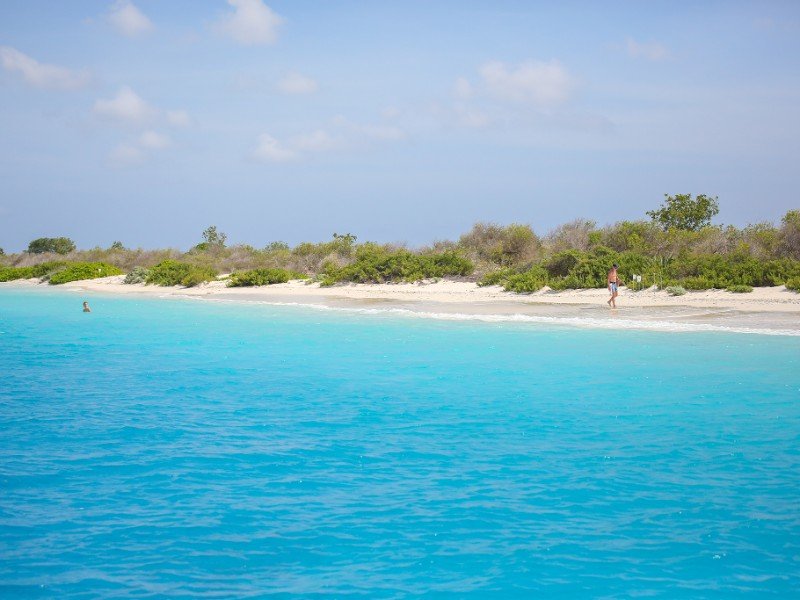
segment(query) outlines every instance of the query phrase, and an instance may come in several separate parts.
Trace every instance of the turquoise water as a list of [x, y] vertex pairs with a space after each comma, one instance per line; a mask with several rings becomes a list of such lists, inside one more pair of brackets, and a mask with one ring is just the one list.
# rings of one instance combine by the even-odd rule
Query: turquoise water
[[286, 307], [169, 300], [90, 297], [94, 313], [80, 313], [80, 296], [62, 291], [0, 289], [0, 597], [64, 598], [408, 596], [485, 597], [797, 597], [800, 586], [800, 338], [718, 333], [653, 333], [514, 324], [464, 323]]

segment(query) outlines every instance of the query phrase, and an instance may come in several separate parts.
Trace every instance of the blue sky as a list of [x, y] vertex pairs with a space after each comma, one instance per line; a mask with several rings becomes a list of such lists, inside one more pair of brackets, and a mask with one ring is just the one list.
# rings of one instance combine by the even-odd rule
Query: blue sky
[[0, 15], [0, 248], [20, 251], [34, 237], [68, 235], [84, 248], [120, 240], [132, 247], [190, 247], [208, 224], [216, 224], [236, 244], [329, 239], [331, 233], [349, 231], [364, 239], [418, 244], [457, 236], [479, 220], [530, 223], [539, 234], [579, 216], [604, 223], [641, 218], [670, 192], [719, 195], [721, 223], [777, 222], [786, 211], [800, 206], [800, 2], [781, 2], [320, 2], [241, 0], [105, 0], [58, 2], [3, 0]]

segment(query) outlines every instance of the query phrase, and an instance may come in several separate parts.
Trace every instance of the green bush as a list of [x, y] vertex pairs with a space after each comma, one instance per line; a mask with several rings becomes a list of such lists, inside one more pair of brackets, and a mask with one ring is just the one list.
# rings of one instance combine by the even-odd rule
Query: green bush
[[306, 279], [307, 275], [284, 269], [256, 269], [244, 271], [234, 272], [230, 277], [227, 284], [228, 287], [261, 286], [281, 283], [285, 283], [293, 279]]
[[746, 285], [732, 285], [727, 288], [727, 292], [738, 293], [749, 293], [753, 292], [753, 287]]
[[30, 242], [27, 253], [37, 254], [49, 252], [60, 254], [68, 254], [76, 249], [75, 243], [71, 239], [64, 237], [56, 238], [39, 238]]
[[0, 282], [4, 282], [21, 279], [41, 278], [69, 264], [62, 261], [48, 261], [50, 262], [41, 263], [37, 265], [26, 267], [10, 267], [0, 268]]
[[22, 279], [29, 279], [35, 277], [32, 267], [2, 267], [0, 270], [0, 282], [5, 282]]
[[732, 255], [706, 254], [702, 255], [682, 256], [671, 262], [668, 269], [671, 278], [687, 281], [702, 280], [711, 288], [725, 289], [733, 285], [767, 286], [779, 285], [791, 277], [800, 276], [800, 261], [788, 259], [760, 260], [742, 253]]
[[796, 277], [787, 280], [785, 284], [786, 288], [791, 291], [800, 292], [800, 277]]
[[450, 250], [435, 254], [415, 254], [404, 249], [394, 250], [375, 244], [367, 243], [357, 248], [354, 262], [341, 268], [329, 263], [325, 264], [324, 275], [321, 281], [322, 285], [331, 285], [337, 282], [347, 281], [361, 283], [412, 282], [430, 278], [438, 278], [450, 276], [463, 276], [471, 274], [474, 269], [473, 264], [457, 252]]
[[132, 269], [126, 276], [123, 281], [124, 284], [134, 284], [145, 283], [149, 274], [149, 270], [143, 267], [137, 266]]
[[705, 277], [687, 277], [682, 280], [683, 287], [684, 287], [688, 290], [696, 290], [694, 291], [713, 289], [720, 287], [726, 287], [724, 286], [719, 286], [715, 285], [714, 281]]
[[49, 280], [50, 285], [56, 285], [74, 281], [92, 279], [123, 274], [120, 269], [112, 265], [105, 263], [96, 262], [94, 263], [71, 263], [64, 269], [52, 275]]
[[502, 268], [497, 270], [491, 271], [485, 274], [477, 284], [480, 287], [496, 285], [505, 285], [506, 280], [516, 272], [512, 269], [506, 268]]
[[666, 288], [666, 292], [671, 296], [680, 296], [684, 295], [688, 292], [684, 287], [680, 286], [670, 286]]
[[146, 279], [146, 284], [153, 284], [163, 286], [169, 286], [182, 285], [186, 287], [191, 287], [207, 281], [215, 280], [216, 276], [216, 271], [209, 267], [201, 267], [179, 261], [169, 259], [161, 262], [150, 269]]
[[548, 274], [546, 270], [540, 266], [535, 266], [524, 272], [512, 275], [507, 278], [504, 285], [504, 290], [520, 293], [534, 292], [540, 290], [547, 284]]
[[565, 250], [554, 255], [543, 265], [551, 277], [566, 277], [582, 260], [583, 254], [576, 250]]

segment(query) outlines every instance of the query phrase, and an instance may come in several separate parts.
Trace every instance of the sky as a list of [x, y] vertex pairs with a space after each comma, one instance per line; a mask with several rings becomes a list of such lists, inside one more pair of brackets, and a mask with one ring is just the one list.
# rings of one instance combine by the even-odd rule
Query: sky
[[642, 219], [670, 193], [706, 194], [720, 197], [719, 224], [777, 223], [788, 210], [800, 207], [800, 2], [663, 2], [405, 1], [197, 0], [1, 0], [0, 5], [0, 248], [20, 252], [36, 237], [69, 236], [83, 249], [122, 241], [127, 247], [191, 247], [211, 223], [227, 234], [230, 243], [323, 241], [336, 232], [357, 234], [359, 241], [405, 242], [413, 246], [458, 237], [477, 221], [528, 223], [540, 234], [577, 217], [606, 223]]

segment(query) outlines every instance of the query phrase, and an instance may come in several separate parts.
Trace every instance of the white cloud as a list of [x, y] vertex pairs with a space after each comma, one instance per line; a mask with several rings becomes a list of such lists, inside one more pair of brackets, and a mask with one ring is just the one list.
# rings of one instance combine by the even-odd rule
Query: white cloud
[[293, 149], [300, 151], [321, 152], [331, 150], [337, 147], [337, 142], [325, 131], [320, 129], [310, 133], [298, 135], [290, 139], [289, 144]]
[[0, 46], [0, 61], [5, 70], [20, 73], [26, 82], [36, 87], [68, 90], [77, 89], [86, 85], [90, 79], [89, 75], [84, 71], [75, 71], [59, 66], [44, 64], [11, 47], [5, 46]]
[[626, 42], [626, 48], [628, 55], [634, 58], [644, 58], [655, 61], [667, 58], [668, 54], [666, 47], [661, 44], [655, 42], [645, 43], [640, 43], [629, 37]]
[[318, 85], [316, 81], [308, 77], [298, 73], [290, 73], [277, 82], [277, 88], [282, 92], [288, 94], [309, 94], [317, 91]]
[[139, 164], [144, 161], [145, 155], [141, 149], [133, 145], [127, 144], [121, 144], [112, 151], [109, 158], [112, 165], [118, 167], [129, 166]]
[[143, 133], [139, 138], [139, 142], [142, 147], [152, 149], [162, 149], [171, 145], [171, 139], [165, 135], [151, 130]]
[[320, 153], [341, 150], [363, 149], [375, 142], [384, 142], [401, 140], [407, 138], [404, 129], [393, 126], [356, 123], [342, 116], [336, 116], [332, 122], [333, 130], [317, 129], [308, 133], [294, 135], [282, 141], [268, 134], [263, 134], [258, 138], [258, 142], [253, 154], [256, 159], [266, 162], [284, 162], [301, 159], [312, 153]]
[[381, 110], [381, 114], [384, 118], [389, 119], [395, 119], [401, 115], [401, 110], [394, 106], [388, 106]]
[[544, 108], [562, 103], [568, 99], [574, 84], [571, 77], [558, 61], [553, 60], [549, 62], [530, 61], [510, 69], [502, 62], [496, 61], [487, 63], [479, 69], [486, 89], [490, 94], [503, 100], [521, 103], [530, 103]]
[[108, 20], [119, 32], [128, 37], [135, 37], [152, 31], [154, 27], [151, 21], [129, 0], [118, 0], [111, 8], [108, 15]]
[[191, 123], [191, 119], [187, 112], [180, 110], [175, 110], [173, 111], [167, 111], [166, 116], [167, 122], [171, 125], [178, 127], [188, 127]]
[[96, 101], [93, 109], [95, 113], [101, 116], [117, 120], [124, 121], [140, 122], [152, 118], [157, 111], [149, 105], [130, 88], [126, 86], [120, 89], [114, 98], [107, 100], [100, 99]]
[[277, 41], [278, 29], [285, 20], [273, 11], [260, 0], [227, 0], [229, 5], [233, 7], [233, 12], [223, 17], [217, 22], [216, 27], [219, 32], [230, 37], [239, 43], [245, 45], [273, 44]]
[[491, 122], [491, 118], [485, 113], [479, 110], [462, 105], [456, 105], [455, 112], [457, 123], [461, 126], [471, 128], [482, 128], [488, 126]]
[[259, 160], [267, 162], [286, 162], [298, 158], [298, 153], [284, 146], [275, 138], [266, 133], [259, 136], [257, 146], [253, 153], [254, 157]]
[[467, 79], [463, 77], [459, 77], [456, 81], [454, 87], [454, 93], [457, 98], [462, 99], [467, 99], [473, 95], [473, 89], [471, 83]]

